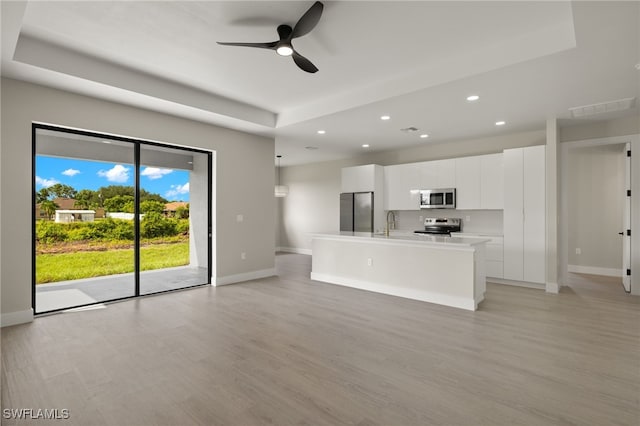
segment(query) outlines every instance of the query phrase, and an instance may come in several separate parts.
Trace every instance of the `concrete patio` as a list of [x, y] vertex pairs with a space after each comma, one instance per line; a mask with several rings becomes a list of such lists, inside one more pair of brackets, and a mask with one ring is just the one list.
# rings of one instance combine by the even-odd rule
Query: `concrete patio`
[[[89, 304], [134, 296], [134, 273], [127, 273], [100, 277], [36, 285], [36, 312], [41, 313], [55, 310], [72, 308]], [[209, 281], [206, 268], [184, 266], [182, 267], [168, 268], [150, 271], [144, 271], [140, 273], [140, 293], [143, 295], [189, 287], [197, 285], [205, 284]]]

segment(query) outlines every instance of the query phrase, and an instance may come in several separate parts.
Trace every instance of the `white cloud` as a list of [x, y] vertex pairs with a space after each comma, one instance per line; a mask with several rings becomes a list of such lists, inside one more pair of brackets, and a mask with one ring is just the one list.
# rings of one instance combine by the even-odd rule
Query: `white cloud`
[[183, 185], [171, 185], [171, 189], [164, 194], [168, 198], [172, 198], [182, 194], [186, 194], [189, 193], [189, 182], [188, 182]]
[[62, 172], [62, 174], [67, 176], [72, 177], [80, 173], [82, 173], [78, 170], [70, 168]]
[[40, 176], [35, 176], [36, 184], [41, 186], [47, 188], [56, 184], [59, 183], [56, 179], [52, 178], [48, 179], [39, 177]]
[[97, 175], [101, 177], [105, 177], [109, 182], [122, 183], [126, 183], [129, 179], [129, 172], [130, 168], [117, 164], [112, 168], [106, 171], [102, 170], [98, 171]]
[[145, 169], [140, 172], [141, 176], [145, 176], [152, 180], [160, 179], [161, 178], [165, 175], [172, 173], [173, 170], [169, 169], [165, 169], [152, 167], [146, 167]]

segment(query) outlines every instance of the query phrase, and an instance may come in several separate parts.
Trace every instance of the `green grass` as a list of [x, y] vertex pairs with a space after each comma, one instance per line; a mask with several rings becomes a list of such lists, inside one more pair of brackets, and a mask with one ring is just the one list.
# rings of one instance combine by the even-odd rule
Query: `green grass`
[[[134, 256], [133, 249], [123, 249], [105, 251], [79, 252], [56, 254], [37, 254], [36, 259], [36, 283], [38, 284], [126, 273], [134, 272]], [[152, 270], [185, 265], [189, 264], [189, 242], [154, 245], [140, 248], [141, 263], [141, 270]]]

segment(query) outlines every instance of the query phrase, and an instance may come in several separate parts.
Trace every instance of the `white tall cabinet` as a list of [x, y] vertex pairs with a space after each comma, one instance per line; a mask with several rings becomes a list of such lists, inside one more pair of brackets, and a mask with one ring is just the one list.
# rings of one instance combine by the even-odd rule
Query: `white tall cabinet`
[[504, 279], [541, 283], [545, 283], [546, 269], [545, 238], [545, 146], [529, 147], [505, 150], [503, 155], [504, 189]]

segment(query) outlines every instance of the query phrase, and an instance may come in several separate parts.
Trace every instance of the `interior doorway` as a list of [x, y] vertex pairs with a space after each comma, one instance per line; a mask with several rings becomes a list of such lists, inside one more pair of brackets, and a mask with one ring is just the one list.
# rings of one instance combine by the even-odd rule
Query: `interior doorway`
[[630, 290], [630, 279], [626, 275], [630, 259], [630, 235], [631, 229], [630, 218], [631, 206], [630, 187], [631, 183], [630, 164], [627, 157], [628, 142], [623, 139], [612, 138], [607, 140], [598, 140], [566, 143], [562, 145], [561, 209], [562, 234], [561, 239], [562, 281], [565, 285], [578, 286], [588, 283], [591, 287], [599, 285], [608, 286], [616, 282], [615, 290], [623, 295]]
[[122, 137], [33, 124], [33, 252], [32, 303], [35, 314], [51, 312], [201, 285], [210, 284], [212, 268], [212, 152]]

